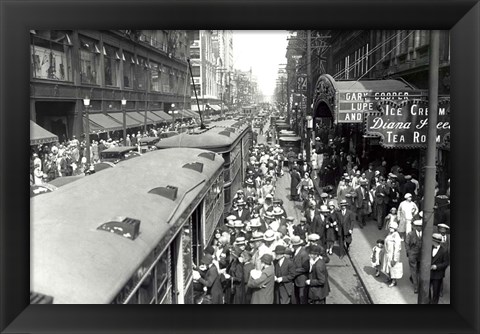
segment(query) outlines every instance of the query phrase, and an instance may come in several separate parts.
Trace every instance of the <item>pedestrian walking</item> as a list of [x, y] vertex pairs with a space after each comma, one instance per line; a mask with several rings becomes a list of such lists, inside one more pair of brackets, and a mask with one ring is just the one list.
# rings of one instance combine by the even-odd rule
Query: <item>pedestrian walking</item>
[[251, 304], [273, 304], [274, 300], [274, 289], [275, 279], [274, 268], [272, 264], [273, 260], [273, 256], [270, 254], [264, 254], [260, 259], [261, 263], [259, 267], [251, 271], [250, 276], [248, 283], [248, 287], [252, 289], [252, 293]]
[[275, 254], [276, 258], [275, 263], [275, 304], [291, 304], [291, 297], [294, 292], [294, 283], [293, 283], [295, 276], [295, 266], [292, 260], [285, 257], [286, 247], [281, 245], [277, 245], [275, 249]]
[[371, 259], [372, 267], [376, 270], [375, 275], [377, 278], [380, 274], [381, 267], [384, 254], [384, 240], [380, 239], [378, 239], [375, 246], [373, 247], [372, 252]]
[[420, 264], [422, 244], [422, 220], [414, 220], [413, 223], [413, 230], [409, 232], [406, 236], [405, 243], [406, 254], [409, 262], [410, 274], [410, 280], [413, 285], [415, 294], [418, 294]]
[[321, 247], [316, 245], [309, 246], [309, 258], [310, 256], [309, 266], [310, 268], [308, 278], [306, 281], [306, 285], [308, 286], [308, 304], [326, 304], [326, 297], [329, 295], [330, 291], [328, 272], [324, 261], [320, 254], [321, 254]]
[[434, 233], [432, 236], [432, 241], [433, 245], [432, 252], [431, 268], [430, 277], [430, 304], [438, 304], [439, 301], [441, 288], [447, 267], [449, 266], [449, 258], [447, 250], [442, 245], [442, 235], [438, 233]]
[[389, 233], [386, 237], [384, 242], [385, 244], [385, 252], [383, 260], [382, 270], [388, 278], [387, 284], [389, 284], [389, 287], [393, 287], [397, 285], [397, 280], [403, 278], [403, 265], [400, 261], [401, 247], [401, 240], [400, 236], [397, 231], [398, 227], [398, 223], [391, 223], [389, 229]]

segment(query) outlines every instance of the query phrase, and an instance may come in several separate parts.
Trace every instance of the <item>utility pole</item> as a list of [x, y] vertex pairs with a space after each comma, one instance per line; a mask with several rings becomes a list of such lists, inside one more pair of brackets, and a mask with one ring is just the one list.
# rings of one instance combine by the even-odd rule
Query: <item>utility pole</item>
[[426, 154], [424, 204], [423, 217], [423, 226], [422, 249], [420, 265], [419, 293], [418, 298], [418, 304], [429, 304], [430, 300], [429, 294], [430, 282], [430, 276], [432, 253], [432, 238], [434, 218], [435, 186], [436, 169], [435, 160], [437, 131], [438, 99], [438, 80], [439, 58], [439, 30], [430, 30], [429, 82], [428, 103], [429, 112], [428, 117], [427, 150]]
[[[308, 116], [312, 116], [311, 113], [311, 89], [312, 74], [311, 71], [311, 30], [307, 30], [307, 52], [306, 50], [307, 56], [306, 60], [307, 62], [307, 93], [306, 91], [307, 98], [306, 115], [305, 119], [308, 119]], [[310, 164], [311, 160], [311, 129], [308, 128], [306, 132], [307, 132], [307, 137], [306, 158], [307, 164]], [[304, 127], [307, 127], [307, 124], [304, 124]]]

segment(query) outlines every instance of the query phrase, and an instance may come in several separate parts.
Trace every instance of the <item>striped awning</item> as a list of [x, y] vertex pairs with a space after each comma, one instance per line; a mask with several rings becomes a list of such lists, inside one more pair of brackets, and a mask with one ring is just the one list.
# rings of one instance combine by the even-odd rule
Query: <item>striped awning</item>
[[163, 111], [153, 111], [151, 112], [155, 114], [164, 120], [165, 121], [172, 121], [173, 117], [168, 114]]
[[30, 121], [30, 145], [36, 145], [58, 141], [58, 137], [54, 134], [43, 128], [31, 120]]
[[155, 123], [164, 122], [164, 121], [161, 117], [150, 111], [149, 111], [147, 115], [148, 118], [152, 119]]
[[[99, 133], [107, 131], [103, 127], [98, 124], [94, 122], [89, 118], [89, 133]], [[85, 116], [83, 118], [83, 129], [86, 129], [87, 127], [87, 120]]]
[[99, 125], [106, 131], [110, 131], [119, 130], [123, 128], [122, 123], [115, 120], [102, 113], [89, 113], [89, 120]]
[[[144, 124], [128, 115], [129, 114], [127, 111], [126, 118], [126, 127], [129, 128], [134, 127], [138, 127]], [[117, 121], [123, 124], [123, 113], [121, 112], [117, 113], [109, 113], [108, 115], [115, 119]]]

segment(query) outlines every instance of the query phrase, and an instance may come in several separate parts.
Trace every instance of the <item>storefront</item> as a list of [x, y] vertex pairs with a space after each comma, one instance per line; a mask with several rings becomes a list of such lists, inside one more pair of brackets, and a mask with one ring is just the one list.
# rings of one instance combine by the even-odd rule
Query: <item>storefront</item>
[[[321, 75], [315, 87], [313, 102], [313, 115], [316, 123], [328, 124], [335, 128], [335, 134], [340, 137], [345, 137], [349, 142], [350, 151], [356, 152], [357, 156], [362, 157], [362, 168], [369, 162], [376, 161], [380, 163], [383, 158], [392, 165], [397, 163], [402, 165], [405, 172], [409, 173], [418, 171], [417, 176], [422, 179], [425, 151], [426, 145], [428, 109], [428, 91], [416, 89], [404, 80], [383, 80], [335, 81], [329, 74]], [[437, 132], [437, 169], [442, 171], [437, 178], [441, 189], [446, 180], [442, 180], [449, 174], [449, 169], [450, 100], [449, 96], [440, 96], [439, 101]]]

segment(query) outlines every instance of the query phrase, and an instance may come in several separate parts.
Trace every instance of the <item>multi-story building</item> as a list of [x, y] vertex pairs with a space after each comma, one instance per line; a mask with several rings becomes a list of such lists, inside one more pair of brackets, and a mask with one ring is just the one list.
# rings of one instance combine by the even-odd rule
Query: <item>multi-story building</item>
[[[426, 92], [429, 88], [429, 73], [430, 31], [426, 30], [362, 30], [358, 31], [327, 31], [331, 35], [330, 46], [327, 58], [327, 73], [331, 75], [336, 82], [337, 87], [348, 84], [350, 88], [357, 80], [363, 86], [376, 85], [377, 90], [381, 88], [383, 82], [393, 82], [404, 83], [416, 92], [421, 91]], [[364, 123], [357, 120], [353, 123], [342, 122], [336, 129], [341, 129], [342, 135], [349, 134], [356, 134], [358, 138], [357, 148], [363, 147], [363, 154], [370, 152], [368, 159], [383, 157], [387, 158], [392, 162], [399, 161], [416, 161], [418, 165], [422, 166], [425, 158], [424, 149], [412, 146], [410, 150], [402, 149], [384, 149], [379, 142], [379, 137], [363, 136]], [[438, 91], [441, 98], [445, 101], [449, 101], [450, 87], [450, 39], [448, 31], [441, 31], [439, 49], [439, 74]], [[447, 140], [439, 144], [437, 151], [437, 162], [438, 180], [440, 188], [444, 188], [450, 171], [449, 160], [449, 144]], [[373, 156], [371, 152], [375, 152], [378, 156]], [[417, 176], [421, 177], [423, 170]]]
[[259, 102], [258, 93], [258, 86], [256, 77], [252, 75], [252, 71], [245, 71], [235, 70], [234, 79], [234, 90], [233, 92], [234, 100], [233, 100], [235, 107], [240, 108], [243, 106], [248, 106]]
[[[229, 104], [231, 92], [230, 82], [231, 74], [233, 70], [233, 33], [229, 30], [189, 30], [188, 34], [190, 41], [190, 56], [195, 87], [201, 110], [210, 113], [215, 112], [220, 113], [223, 106], [223, 110], [227, 110]], [[194, 110], [198, 109], [194, 93], [192, 84], [192, 107]]]
[[[31, 30], [31, 81], [30, 118], [44, 128], [58, 136], [61, 141], [83, 134], [85, 130], [84, 98], [89, 98], [90, 133], [117, 130], [123, 126], [122, 117], [122, 108], [126, 108], [129, 131], [172, 118], [167, 114], [172, 108], [183, 109], [190, 109], [190, 87], [186, 57], [189, 53], [189, 44], [186, 31], [178, 30], [155, 30], [151, 31], [115, 30], [94, 31], [78, 30]], [[122, 106], [122, 98], [126, 104]]]

